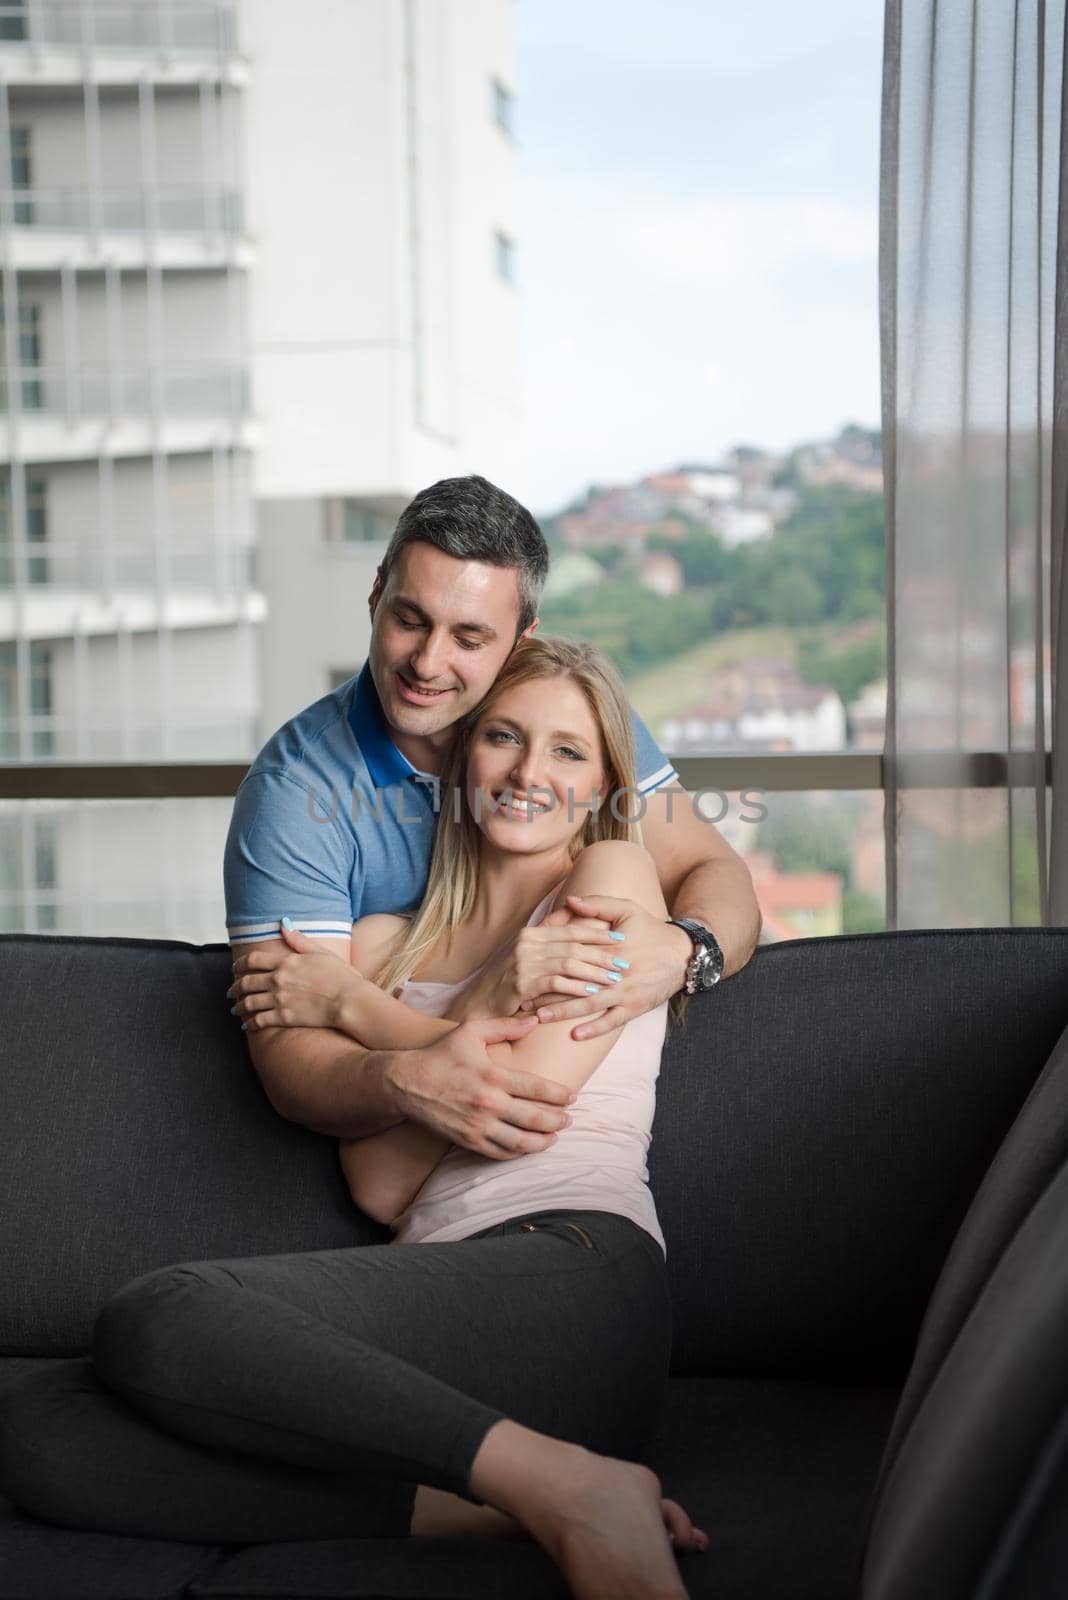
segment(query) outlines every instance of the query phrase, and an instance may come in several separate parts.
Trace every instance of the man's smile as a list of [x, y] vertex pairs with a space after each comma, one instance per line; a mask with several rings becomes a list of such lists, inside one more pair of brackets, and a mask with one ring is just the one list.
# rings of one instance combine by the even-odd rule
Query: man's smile
[[406, 699], [413, 703], [427, 704], [447, 693], [452, 692], [451, 689], [425, 689], [417, 687], [410, 682], [399, 670], [396, 675], [400, 684], [402, 693]]

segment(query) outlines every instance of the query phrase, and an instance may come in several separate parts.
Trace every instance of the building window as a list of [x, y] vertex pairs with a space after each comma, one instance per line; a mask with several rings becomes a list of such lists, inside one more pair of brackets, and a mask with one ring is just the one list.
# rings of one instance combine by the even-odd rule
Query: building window
[[494, 245], [496, 270], [499, 276], [510, 283], [515, 284], [515, 245], [513, 240], [499, 229], [494, 232]]
[[[38, 368], [41, 364], [40, 305], [20, 301], [18, 305], [18, 358], [20, 370]], [[22, 376], [21, 385], [21, 403], [24, 410], [37, 410], [43, 407], [43, 387], [39, 378]], [[0, 376], [0, 410], [5, 411], [9, 410], [9, 399], [6, 376]], [[2, 341], [5, 318], [4, 302], [0, 297], [0, 341]]]
[[345, 542], [360, 542], [367, 543], [388, 541], [393, 531], [395, 519], [352, 500], [344, 500], [343, 505], [343, 538]]
[[[47, 645], [36, 641], [30, 643], [29, 654], [30, 679], [29, 689], [31, 737], [30, 748], [32, 757], [52, 755], [54, 745], [54, 736], [51, 724], [52, 708], [52, 651]], [[17, 646], [13, 641], [0, 642], [0, 759], [18, 760], [18, 671]], [[37, 725], [40, 720], [45, 726]]]
[[26, 0], [5, 0], [0, 7], [0, 42], [18, 42], [27, 40], [26, 11]]
[[379, 506], [350, 497], [324, 501], [324, 537], [328, 543], [387, 543], [396, 527], [397, 513], [384, 510]]
[[30, 646], [30, 690], [31, 752], [34, 757], [53, 755], [54, 735], [51, 723], [53, 707], [52, 690], [52, 652], [49, 646], [33, 641]]
[[17, 722], [17, 670], [16, 645], [12, 642], [0, 642], [0, 759], [15, 760], [18, 755]]
[[38, 817], [32, 820], [33, 834], [34, 882], [36, 909], [36, 927], [39, 932], [54, 931], [58, 925], [58, 840], [57, 825], [54, 819]]
[[32, 190], [31, 147], [31, 131], [29, 126], [11, 126], [10, 132], [11, 186], [15, 194], [13, 202], [13, 220], [16, 225], [28, 225], [33, 223], [33, 201], [26, 192]]
[[[26, 539], [28, 546], [38, 546], [37, 552], [28, 551], [26, 572], [28, 584], [46, 585], [50, 579], [48, 557], [44, 550], [48, 536], [47, 503], [47, 480], [39, 475], [27, 474], [25, 481], [26, 505]], [[14, 523], [10, 470], [0, 470], [0, 588], [12, 588], [15, 582]]]
[[510, 138], [514, 138], [514, 95], [497, 77], [492, 77], [490, 81], [491, 113], [494, 121]]

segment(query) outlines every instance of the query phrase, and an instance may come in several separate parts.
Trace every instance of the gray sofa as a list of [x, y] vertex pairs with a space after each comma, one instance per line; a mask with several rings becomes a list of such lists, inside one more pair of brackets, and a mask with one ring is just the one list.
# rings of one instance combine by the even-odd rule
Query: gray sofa
[[[1068, 1162], [1068, 929], [900, 933], [799, 942], [760, 950], [744, 972], [695, 1002], [666, 1049], [649, 1170], [668, 1244], [675, 1312], [673, 1375], [662, 1426], [646, 1457], [711, 1536], [709, 1551], [679, 1563], [694, 1600], [1054, 1600], [1068, 1594]], [[0, 940], [3, 1159], [0, 1168], [0, 1489], [17, 1458], [24, 1497], [34, 1500], [25, 1374], [61, 1372], [73, 1417], [94, 1375], [85, 1354], [97, 1309], [124, 1282], [166, 1262], [380, 1243], [387, 1234], [352, 1208], [331, 1141], [278, 1118], [265, 1099], [223, 995], [231, 977], [228, 949], [159, 941], [8, 936]], [[54, 1526], [0, 1499], [1, 1600], [166, 1600], [166, 1596], [562, 1598], [563, 1584], [540, 1549], [520, 1542], [349, 1540], [337, 1507], [313, 1495], [287, 1506], [277, 1542], [253, 1547], [153, 1541]], [[70, 1474], [115, 1470], [91, 1435], [71, 1451]]]

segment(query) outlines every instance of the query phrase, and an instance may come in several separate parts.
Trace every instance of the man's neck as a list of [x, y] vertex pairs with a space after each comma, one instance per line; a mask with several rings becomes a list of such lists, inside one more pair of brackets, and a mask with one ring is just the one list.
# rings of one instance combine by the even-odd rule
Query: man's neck
[[451, 728], [447, 728], [436, 734], [423, 736], [405, 733], [387, 724], [389, 735], [396, 747], [418, 771], [439, 776], [444, 770], [455, 736]]

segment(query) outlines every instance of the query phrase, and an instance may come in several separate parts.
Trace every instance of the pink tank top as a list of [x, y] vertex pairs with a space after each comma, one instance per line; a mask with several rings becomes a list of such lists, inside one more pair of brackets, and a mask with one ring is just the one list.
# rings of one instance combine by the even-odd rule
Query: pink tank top
[[[626, 1216], [650, 1233], [666, 1256], [666, 1248], [648, 1183], [646, 1159], [655, 1107], [655, 1091], [669, 1008], [665, 1003], [628, 1023], [569, 1108], [572, 1121], [546, 1150], [501, 1162], [454, 1145], [393, 1225], [394, 1243], [454, 1241], [526, 1212], [557, 1208], [602, 1210]], [[482, 967], [456, 983], [407, 980], [399, 994], [405, 1003], [429, 1015], [443, 1016], [457, 993], [477, 976]], [[537, 926], [550, 911], [559, 883], [541, 900], [527, 921]]]

